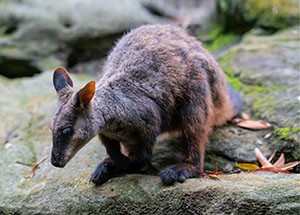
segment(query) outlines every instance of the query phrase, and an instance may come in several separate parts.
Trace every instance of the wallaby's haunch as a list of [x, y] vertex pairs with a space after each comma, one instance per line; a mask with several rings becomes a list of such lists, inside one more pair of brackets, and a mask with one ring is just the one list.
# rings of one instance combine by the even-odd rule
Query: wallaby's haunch
[[[205, 148], [211, 128], [225, 123], [240, 111], [242, 102], [237, 92], [227, 86], [223, 72], [213, 58], [201, 45], [196, 39], [188, 35], [180, 28], [167, 25], [146, 25], [131, 31], [120, 39], [109, 55], [103, 70], [103, 74], [96, 84], [92, 81], [79, 91], [74, 91], [72, 80], [64, 68], [57, 68], [54, 73], [53, 80], [58, 96], [58, 104], [57, 111], [52, 123], [53, 145], [51, 163], [57, 167], [64, 167], [73, 156], [79, 150], [97, 134], [104, 145], [109, 156], [100, 163], [91, 177], [91, 181], [97, 184], [103, 183], [119, 172], [138, 172], [146, 169], [152, 158], [152, 148], [159, 134], [165, 132], [177, 130], [182, 132], [184, 148], [184, 160], [180, 163], [167, 167], [159, 173], [163, 183], [169, 185], [177, 181], [182, 182], [189, 178], [200, 176], [203, 172]], [[121, 153], [121, 143], [125, 151]]]

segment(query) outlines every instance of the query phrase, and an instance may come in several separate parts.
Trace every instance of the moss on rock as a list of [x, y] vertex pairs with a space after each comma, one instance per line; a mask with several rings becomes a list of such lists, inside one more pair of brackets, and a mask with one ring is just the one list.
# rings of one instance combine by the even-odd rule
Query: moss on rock
[[241, 0], [218, 0], [217, 3], [219, 11], [219, 22], [223, 23], [225, 31], [246, 32], [254, 27], [267, 29], [272, 32], [281, 29], [295, 25], [299, 23], [299, 2], [296, 0], [274, 0], [270, 1], [252, 0], [245, 1]]
[[299, 23], [299, 2], [296, 0], [277, 0], [267, 1], [253, 0], [249, 0], [245, 1], [245, 5], [244, 5], [246, 13], [245, 16], [249, 20], [256, 20], [256, 25], [264, 27], [274, 28], [278, 29], [282, 29]]
[[[297, 37], [295, 33], [296, 27], [280, 32], [273, 36], [257, 37], [259, 36], [248, 35], [243, 39], [241, 44], [231, 49], [223, 56], [219, 60], [220, 65], [225, 71], [227, 75], [228, 81], [236, 89], [242, 92], [245, 103], [244, 110], [259, 119], [263, 119], [269, 122], [273, 125], [273, 136], [267, 141], [280, 152], [284, 153], [288, 162], [300, 160], [299, 145], [300, 140], [299, 135], [299, 107], [297, 97], [298, 82], [296, 81], [299, 77], [297, 69], [293, 66], [299, 62], [299, 58], [295, 58], [297, 50], [290, 48], [296, 45]], [[299, 166], [294, 171], [299, 172]], [[285, 38], [290, 38], [287, 40], [282, 40]]]
[[300, 130], [300, 128], [282, 127], [284, 128], [277, 128], [274, 130], [274, 134], [279, 136], [282, 139], [288, 139], [291, 135], [295, 134], [299, 134]]

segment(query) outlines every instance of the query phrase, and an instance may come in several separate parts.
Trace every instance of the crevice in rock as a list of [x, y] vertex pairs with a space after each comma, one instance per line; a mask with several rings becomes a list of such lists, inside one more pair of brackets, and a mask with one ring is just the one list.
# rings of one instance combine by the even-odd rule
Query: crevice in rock
[[156, 7], [152, 5], [148, 4], [142, 6], [151, 14], [155, 16], [156, 16], [164, 18], [169, 18], [171, 17], [166, 15], [166, 13], [165, 15], [163, 11]]
[[31, 63], [26, 60], [20, 59], [10, 59], [3, 57], [1, 58], [0, 59], [0, 75], [2, 75], [8, 78], [28, 77], [35, 75], [34, 74], [40, 73], [43, 71], [41, 71], [36, 67], [29, 64]]
[[122, 36], [123, 32], [121, 33], [117, 33], [106, 36], [107, 37], [87, 38], [79, 39], [67, 45], [72, 48], [71, 49], [70, 53], [68, 54], [67, 61], [67, 65], [68, 67], [72, 67], [80, 63], [93, 60], [97, 60], [103, 58], [107, 56], [108, 52], [111, 48], [118, 37]]

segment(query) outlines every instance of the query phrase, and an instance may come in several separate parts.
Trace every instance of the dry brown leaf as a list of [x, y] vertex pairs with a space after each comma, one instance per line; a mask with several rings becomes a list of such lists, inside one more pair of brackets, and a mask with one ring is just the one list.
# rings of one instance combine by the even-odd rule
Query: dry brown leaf
[[216, 180], [220, 180], [221, 182], [221, 179], [217, 176], [220, 174], [226, 174], [222, 171], [219, 171], [219, 166], [217, 162], [216, 163], [215, 170], [209, 173], [205, 176], [203, 177], [207, 177], [207, 176], [212, 179]]
[[276, 151], [275, 149], [269, 158], [268, 161], [271, 162], [274, 157], [276, 153]]
[[286, 164], [285, 163], [285, 158], [283, 153], [282, 153], [277, 161], [273, 164], [270, 163], [270, 162], [273, 158], [276, 152], [277, 151], [274, 151], [268, 161], [258, 148], [255, 148], [255, 154], [257, 158], [262, 165], [262, 167], [256, 170], [255, 171], [255, 172], [262, 173], [281, 173], [290, 174], [290, 172], [288, 170], [299, 164], [300, 164], [300, 161], [291, 162]]
[[217, 161], [216, 164], [214, 172], [216, 175], [219, 171], [219, 166]]
[[272, 136], [272, 132], [267, 133], [264, 137], [264, 139], [267, 139], [271, 137]]
[[241, 113], [242, 118], [245, 120], [250, 120], [250, 116], [246, 113], [242, 112], [244, 113]]
[[236, 166], [241, 169], [244, 170], [248, 170], [246, 171], [252, 170], [256, 170], [260, 168], [258, 165], [250, 163], [237, 163]]
[[280, 158], [279, 156], [278, 160], [272, 165], [275, 166], [277, 167], [285, 164], [285, 158], [283, 153], [281, 153]]
[[290, 172], [286, 170], [281, 169], [277, 167], [271, 166], [273, 167], [263, 167], [257, 170], [255, 170], [255, 172], [262, 173], [268, 173], [270, 174], [275, 173], [279, 173], [290, 174]]
[[278, 166], [275, 167], [282, 169], [283, 170], [288, 170], [299, 164], [300, 164], [300, 161], [294, 161], [296, 162], [292, 162]]
[[215, 170], [209, 174], [221, 175], [219, 174], [226, 174], [222, 171], [219, 171], [219, 165], [217, 161], [216, 163]]
[[271, 167], [273, 166], [268, 160], [262, 153], [258, 148], [255, 148], [254, 153], [255, 151], [255, 155], [258, 160], [262, 166], [263, 167]]
[[45, 156], [45, 157], [38, 161], [33, 167], [31, 171], [28, 175], [24, 176], [27, 178], [32, 178], [33, 177], [36, 170], [41, 163], [45, 161], [48, 157], [49, 156]]
[[232, 119], [231, 120], [230, 122], [234, 124], [236, 124], [242, 121], [244, 119], [238, 118], [240, 117], [236, 117]]
[[212, 179], [221, 181], [221, 179], [217, 176], [219, 175], [213, 174], [208, 174], [208, 177]]
[[243, 120], [241, 121], [236, 123], [236, 125], [240, 127], [249, 129], [253, 130], [257, 130], [266, 129], [271, 127], [271, 124], [268, 123], [260, 120], [259, 121], [251, 120]]

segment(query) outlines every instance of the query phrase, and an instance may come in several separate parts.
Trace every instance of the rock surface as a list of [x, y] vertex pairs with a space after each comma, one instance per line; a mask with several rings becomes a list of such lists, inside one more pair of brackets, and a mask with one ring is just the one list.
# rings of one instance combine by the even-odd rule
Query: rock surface
[[254, 27], [261, 28], [271, 31], [281, 29], [298, 24], [299, 22], [299, 2], [296, 0], [291, 0], [287, 1], [277, 0], [268, 1], [252, 0], [245, 1], [241, 0], [217, 0], [218, 9], [219, 11], [220, 17], [219, 21], [224, 24], [225, 30], [230, 31], [245, 32]]
[[188, 4], [182, 0], [177, 0], [172, 2], [167, 0], [159, 1], [141, 0], [137, 1], [125, 0], [88, 0], [84, 1], [76, 0], [48, 2], [40, 0], [20, 1], [16, 0], [0, 1], [0, 74], [10, 77], [14, 77], [29, 76], [34, 74], [56, 66], [61, 65], [72, 67], [79, 63], [94, 60], [98, 60], [106, 55], [116, 39], [126, 31], [130, 29], [143, 24], [156, 23], [179, 23], [186, 26], [198, 26], [197, 29], [204, 30], [215, 11], [215, 1], [206, 0], [196, 1], [192, 1]]
[[[98, 140], [94, 139], [77, 154], [64, 169], [58, 169], [52, 166], [48, 157], [37, 169], [33, 178], [26, 178], [35, 163], [44, 157], [50, 155], [51, 147], [51, 136], [49, 128], [56, 101], [55, 94], [52, 84], [52, 72], [48, 71], [35, 77], [11, 80], [0, 77], [0, 103], [1, 107], [0, 144], [0, 214], [191, 214], [298, 214], [300, 207], [300, 174], [284, 175], [231, 174], [219, 176], [220, 181], [206, 178], [188, 180], [184, 183], [164, 188], [156, 175], [142, 174], [134, 174], [114, 178], [102, 186], [96, 187], [89, 183], [89, 177], [99, 161], [106, 156], [105, 150]], [[274, 134], [268, 139], [263, 138], [266, 134], [284, 127], [297, 128], [297, 112], [295, 108], [298, 103], [296, 92], [299, 75], [296, 65], [299, 65], [297, 38], [293, 28], [272, 36], [264, 37], [247, 36], [239, 45], [233, 47], [219, 60], [228, 74], [230, 82], [242, 91], [245, 102], [245, 111], [258, 118], [262, 118], [272, 123], [274, 128], [263, 131], [251, 131], [230, 125], [217, 129], [212, 136], [208, 149], [206, 169], [213, 169], [215, 161], [219, 162], [221, 170], [232, 169], [235, 162], [254, 162], [253, 148], [257, 146], [267, 155], [275, 148], [286, 150], [288, 159], [295, 159], [295, 152], [299, 146], [298, 133], [294, 133], [282, 140], [280, 136]], [[180, 138], [171, 138], [163, 137], [154, 149], [153, 165], [159, 169], [179, 159], [177, 143]], [[76, 89], [82, 87], [91, 77], [76, 74], [74, 81]], [[263, 101], [263, 95], [274, 98], [277, 106], [267, 100], [261, 104], [264, 108], [260, 111], [256, 104], [258, 98]], [[283, 148], [282, 143], [290, 147]]]
[[266, 131], [262, 132], [257, 140], [264, 145], [276, 146], [276, 149], [286, 154], [289, 161], [300, 160], [299, 145], [300, 139], [299, 90], [300, 92], [299, 77], [300, 79], [299, 68], [300, 63], [299, 54], [299, 25], [270, 36], [258, 36], [250, 34], [246, 35], [240, 44], [235, 46], [228, 50], [226, 54], [220, 58], [220, 62], [229, 77], [229, 82], [239, 90], [243, 92], [243, 97], [245, 101], [245, 111], [252, 115], [252, 118], [263, 119], [272, 124], [275, 130], [270, 138], [263, 138], [267, 133]]

